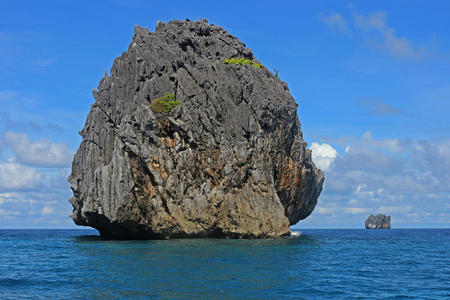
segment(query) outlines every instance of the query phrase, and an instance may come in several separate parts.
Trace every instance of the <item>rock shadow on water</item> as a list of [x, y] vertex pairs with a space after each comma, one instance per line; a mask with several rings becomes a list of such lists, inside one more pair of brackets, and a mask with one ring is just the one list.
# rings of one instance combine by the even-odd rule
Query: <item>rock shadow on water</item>
[[220, 237], [210, 238], [212, 237], [200, 238], [186, 238], [164, 239], [131, 238], [124, 236], [120, 238], [114, 237], [107, 237], [99, 235], [81, 235], [72, 237], [76, 243], [96, 243], [111, 242], [121, 244], [124, 242], [127, 244], [144, 245], [142, 244], [157, 245], [167, 247], [178, 246], [191, 248], [192, 249], [204, 247], [210, 248], [219, 247], [259, 247], [284, 246], [316, 243], [317, 239], [312, 235], [305, 235], [298, 231], [293, 231], [290, 236], [280, 237], [281, 238], [258, 239], [225, 238]]

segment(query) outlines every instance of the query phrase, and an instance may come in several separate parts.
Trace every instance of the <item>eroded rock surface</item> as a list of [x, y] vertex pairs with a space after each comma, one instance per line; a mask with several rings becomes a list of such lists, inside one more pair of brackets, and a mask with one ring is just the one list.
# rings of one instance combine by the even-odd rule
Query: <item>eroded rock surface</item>
[[368, 229], [390, 229], [391, 227], [390, 216], [387, 216], [383, 214], [377, 214], [376, 216], [372, 215], [369, 216], [365, 222], [365, 228]]
[[[72, 217], [76, 224], [95, 227], [103, 236], [147, 238], [193, 237], [221, 237], [254, 238], [277, 237], [289, 234], [289, 226], [308, 216], [313, 211], [322, 188], [323, 172], [315, 167], [303, 140], [297, 113], [297, 106], [286, 85], [263, 66], [225, 64], [224, 59], [243, 57], [260, 63], [243, 43], [220, 27], [201, 21], [185, 21], [158, 22], [155, 33], [137, 25], [129, 50], [114, 60], [110, 75], [106, 74], [93, 94], [96, 101], [91, 108], [85, 126], [80, 132], [83, 139], [73, 161], [72, 173], [69, 178], [74, 195], [70, 200], [74, 208]], [[171, 92], [182, 103], [167, 113], [154, 112], [150, 107], [151, 100]]]

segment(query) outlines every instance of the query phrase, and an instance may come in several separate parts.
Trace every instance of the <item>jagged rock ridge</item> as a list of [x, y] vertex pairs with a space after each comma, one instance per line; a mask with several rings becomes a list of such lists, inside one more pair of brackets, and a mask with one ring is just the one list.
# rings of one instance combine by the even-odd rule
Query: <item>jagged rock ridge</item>
[[[93, 94], [95, 99], [80, 135], [83, 139], [73, 161], [72, 172], [69, 178], [74, 196], [70, 200], [74, 208], [72, 217], [76, 224], [94, 227], [104, 236], [151, 238], [188, 237], [221, 237], [254, 238], [277, 237], [289, 234], [289, 226], [306, 217], [313, 211], [322, 188], [323, 172], [315, 167], [303, 140], [297, 113], [297, 106], [286, 85], [264, 67], [245, 66], [223, 63], [228, 58], [246, 58], [260, 64], [250, 49], [219, 26], [211, 25], [204, 20], [194, 22], [185, 21], [158, 22], [155, 33], [136, 25], [134, 37], [127, 51], [115, 59], [109, 75], [105, 74]], [[152, 100], [171, 92], [182, 104], [175, 107], [168, 113], [154, 112], [150, 106]]]
[[389, 216], [382, 214], [377, 214], [376, 216], [372, 215], [369, 216], [365, 222], [365, 228], [368, 229], [390, 229], [391, 225], [390, 216]]

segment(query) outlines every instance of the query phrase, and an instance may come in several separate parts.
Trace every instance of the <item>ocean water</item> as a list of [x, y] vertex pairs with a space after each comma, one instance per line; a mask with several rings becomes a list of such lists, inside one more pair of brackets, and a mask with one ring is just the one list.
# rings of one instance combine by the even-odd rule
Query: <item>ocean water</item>
[[273, 240], [223, 240], [217, 239], [199, 240], [118, 241], [101, 239], [95, 230], [0, 230], [0, 299], [131, 299], [148, 298], [163, 299], [172, 298], [191, 299], [348, 299], [360, 298], [387, 299], [450, 299], [450, 229], [393, 229], [389, 230], [302, 230], [302, 234], [297, 238]]

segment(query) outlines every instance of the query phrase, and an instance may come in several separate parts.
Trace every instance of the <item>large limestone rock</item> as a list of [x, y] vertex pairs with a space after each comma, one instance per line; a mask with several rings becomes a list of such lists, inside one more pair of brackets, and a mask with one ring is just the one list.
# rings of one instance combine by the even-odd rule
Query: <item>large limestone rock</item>
[[390, 229], [391, 227], [390, 216], [387, 216], [383, 214], [377, 214], [376, 216], [372, 215], [369, 216], [365, 222], [365, 228], [368, 229]]
[[[255, 59], [251, 50], [220, 27], [208, 24], [205, 20], [195, 22], [185, 21], [158, 22], [155, 33], [136, 25], [134, 36], [128, 50], [115, 60], [109, 75], [105, 74], [93, 94], [96, 101], [91, 108], [85, 126], [80, 133], [83, 139], [73, 161], [72, 173], [68, 179], [72, 186], [74, 197], [70, 199], [74, 209], [72, 217], [76, 224], [94, 227], [104, 236], [146, 238], [199, 237], [222, 237], [255, 238], [277, 237], [289, 234], [289, 226], [310, 215], [316, 205], [324, 179], [323, 172], [315, 167], [303, 140], [297, 113], [297, 105], [289, 92], [288, 87]], [[168, 112], [153, 111], [150, 105], [154, 99], [167, 94], [172, 94], [182, 103]], [[244, 58], [254, 63], [243, 65], [223, 62], [230, 58]]]

